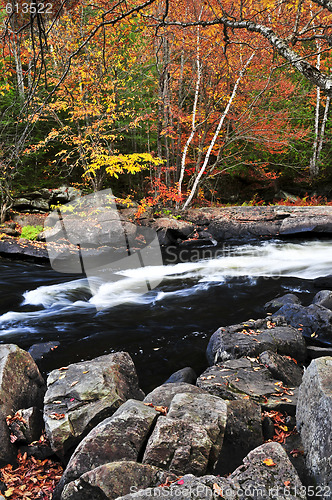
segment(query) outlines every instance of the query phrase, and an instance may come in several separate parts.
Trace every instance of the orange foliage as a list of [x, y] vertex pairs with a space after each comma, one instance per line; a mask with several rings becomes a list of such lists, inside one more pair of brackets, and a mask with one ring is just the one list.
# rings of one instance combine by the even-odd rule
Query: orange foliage
[[14, 469], [12, 465], [8, 465], [0, 470], [1, 475], [1, 479], [5, 484], [7, 488], [4, 494], [6, 498], [13, 500], [30, 499], [50, 500], [52, 497], [52, 493], [56, 485], [60, 479], [63, 472], [63, 469], [60, 464], [50, 459], [38, 460], [33, 457], [28, 458], [25, 452], [23, 456], [20, 452], [17, 457], [18, 467]]

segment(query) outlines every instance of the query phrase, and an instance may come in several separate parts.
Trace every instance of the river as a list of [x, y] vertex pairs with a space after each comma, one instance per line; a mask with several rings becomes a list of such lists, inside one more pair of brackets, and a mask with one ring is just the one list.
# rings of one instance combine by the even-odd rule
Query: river
[[313, 284], [313, 279], [330, 274], [332, 269], [331, 239], [287, 242], [271, 241], [253, 245], [227, 246], [181, 253], [169, 252], [164, 266], [148, 268], [150, 278], [163, 279], [157, 288], [143, 295], [136, 293], [132, 284], [143, 279], [141, 269], [127, 270], [117, 282], [107, 283], [95, 282], [92, 293], [85, 276], [56, 273], [50, 267], [0, 258], [0, 338], [3, 343], [15, 343], [28, 350], [33, 344], [57, 340], [60, 345], [37, 362], [44, 374], [55, 368], [74, 362], [121, 350], [129, 352], [135, 363], [143, 390], [147, 391], [161, 383], [173, 372], [185, 366], [192, 366], [198, 373], [206, 368], [204, 351], [210, 336], [219, 327], [265, 316], [263, 306], [271, 298], [291, 292], [297, 293], [304, 305], [309, 304], [317, 290]]

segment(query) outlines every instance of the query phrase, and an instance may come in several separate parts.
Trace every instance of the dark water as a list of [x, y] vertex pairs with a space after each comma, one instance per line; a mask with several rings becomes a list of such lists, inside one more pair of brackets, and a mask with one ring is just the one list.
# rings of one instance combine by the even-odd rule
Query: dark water
[[147, 391], [161, 383], [173, 372], [186, 366], [192, 366], [198, 373], [206, 368], [205, 350], [209, 337], [219, 327], [265, 316], [263, 305], [272, 298], [290, 292], [295, 292], [305, 305], [309, 304], [317, 290], [313, 285], [313, 278], [330, 274], [332, 269], [331, 240], [292, 243], [270, 242], [258, 246], [224, 247], [216, 258], [199, 260], [196, 254], [191, 256], [194, 261], [177, 264], [170, 263], [162, 268], [151, 269], [151, 273], [160, 275], [163, 279], [156, 289], [143, 296], [135, 293], [131, 284], [141, 279], [137, 270], [128, 273], [126, 278], [120, 282], [94, 285], [92, 293], [86, 279], [77, 275], [60, 274], [47, 267], [34, 264], [0, 259], [0, 340], [4, 343], [15, 343], [27, 350], [34, 344], [49, 341], [60, 341], [59, 347], [46, 355], [39, 363], [40, 368], [45, 374], [55, 368], [84, 359], [90, 359], [103, 354], [121, 350], [129, 352], [135, 363], [143, 390]]

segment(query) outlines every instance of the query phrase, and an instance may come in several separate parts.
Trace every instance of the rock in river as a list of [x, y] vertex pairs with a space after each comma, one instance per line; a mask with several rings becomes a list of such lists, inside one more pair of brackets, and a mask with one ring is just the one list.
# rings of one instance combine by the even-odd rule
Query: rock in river
[[294, 413], [297, 399], [297, 389], [285, 387], [281, 381], [274, 378], [269, 370], [256, 358], [243, 357], [239, 359], [229, 360], [210, 367], [197, 379], [197, 385], [212, 394], [228, 400], [233, 400], [250, 399], [260, 404], [265, 407], [273, 409], [278, 408], [285, 408], [289, 413]]
[[290, 355], [299, 361], [304, 361], [306, 357], [306, 345], [300, 330], [288, 325], [284, 318], [280, 317], [273, 321], [269, 318], [255, 320], [251, 320], [235, 325], [219, 328], [211, 337], [206, 352], [209, 365], [232, 358], [239, 358], [245, 356], [249, 356], [254, 357], [265, 351], [270, 350], [278, 353], [282, 355]]

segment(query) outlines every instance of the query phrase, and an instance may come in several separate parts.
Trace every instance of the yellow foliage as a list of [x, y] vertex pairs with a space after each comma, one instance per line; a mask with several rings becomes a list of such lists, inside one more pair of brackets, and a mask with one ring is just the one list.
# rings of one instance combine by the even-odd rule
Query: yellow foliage
[[152, 165], [157, 166], [162, 164], [163, 160], [154, 157], [148, 153], [141, 153], [143, 154], [136, 153], [124, 155], [123, 154], [115, 155], [111, 155], [100, 153], [91, 155], [92, 162], [90, 164], [84, 175], [91, 174], [95, 174], [100, 168], [104, 168], [109, 175], [118, 178], [119, 174], [125, 173], [135, 174], [147, 168]]

